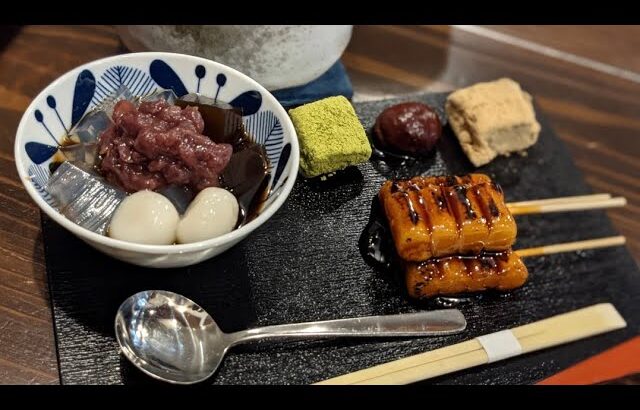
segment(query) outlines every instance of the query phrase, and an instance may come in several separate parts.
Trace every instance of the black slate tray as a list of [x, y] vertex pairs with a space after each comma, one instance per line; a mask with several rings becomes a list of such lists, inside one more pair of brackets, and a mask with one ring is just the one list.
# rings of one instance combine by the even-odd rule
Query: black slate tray
[[[366, 264], [357, 245], [369, 219], [373, 199], [389, 172], [373, 162], [346, 170], [327, 182], [299, 179], [285, 205], [247, 240], [214, 259], [189, 268], [164, 270], [146, 269], [122, 263], [98, 253], [44, 216], [43, 231], [61, 377], [64, 384], [135, 383], [157, 383], [134, 368], [119, 353], [113, 330], [114, 315], [119, 304], [130, 295], [145, 289], [167, 289], [186, 295], [207, 309], [226, 332], [252, 326], [406, 312], [429, 308], [406, 300], [396, 277]], [[593, 338], [422, 382], [445, 384], [478, 383], [482, 384], [533, 383], [640, 332], [640, 272], [625, 248], [619, 247], [527, 259], [531, 279], [523, 288], [506, 295], [484, 295], [459, 306], [468, 320], [468, 329], [462, 334], [446, 337], [382, 340], [378, 339], [273, 343], [263, 343], [239, 347], [230, 353], [215, 376], [205, 383], [250, 384], [306, 384], [439, 347], [601, 302], [612, 302], [628, 322], [628, 328]], [[543, 127], [539, 142], [523, 157], [501, 158], [481, 169], [502, 184], [509, 201], [589, 193], [589, 189], [568, 156], [568, 151], [541, 117]], [[518, 217], [519, 236], [516, 248], [606, 236], [616, 234], [603, 211]], [[447, 126], [436, 157], [415, 165], [409, 172], [426, 171], [430, 174], [461, 173], [472, 170]], [[356, 109], [367, 130], [382, 109], [400, 99], [356, 104]], [[445, 94], [412, 96], [438, 108], [443, 106]]]

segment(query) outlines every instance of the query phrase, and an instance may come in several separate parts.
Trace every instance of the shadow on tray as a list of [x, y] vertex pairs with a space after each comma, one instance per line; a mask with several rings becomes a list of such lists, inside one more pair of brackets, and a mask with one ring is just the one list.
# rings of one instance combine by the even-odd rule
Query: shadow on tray
[[[82, 242], [44, 215], [43, 226], [47, 256], [49, 281], [52, 301], [58, 315], [71, 321], [70, 326], [85, 326], [108, 336], [113, 336], [113, 323], [118, 308], [125, 299], [140, 291], [152, 289], [170, 290], [193, 299], [210, 313], [224, 331], [233, 331], [245, 328], [255, 321], [250, 300], [250, 287], [244, 253], [248, 251], [245, 245], [241, 244], [220, 255], [213, 261], [206, 261], [188, 268], [163, 269], [143, 268], [118, 261], [100, 253]], [[55, 274], [55, 281], [50, 277]]]

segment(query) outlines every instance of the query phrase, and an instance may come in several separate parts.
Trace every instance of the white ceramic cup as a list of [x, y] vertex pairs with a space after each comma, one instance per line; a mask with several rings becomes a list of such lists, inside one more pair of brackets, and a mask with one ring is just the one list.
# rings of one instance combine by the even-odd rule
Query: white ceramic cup
[[302, 85], [315, 79], [325, 72], [339, 59], [350, 40], [353, 26], [347, 25], [197, 25], [190, 26], [175, 25], [131, 25], [118, 27], [119, 33], [125, 45], [133, 51], [163, 51], [184, 53], [204, 57], [221, 63], [241, 71], [255, 80], [269, 90], [274, 90]]

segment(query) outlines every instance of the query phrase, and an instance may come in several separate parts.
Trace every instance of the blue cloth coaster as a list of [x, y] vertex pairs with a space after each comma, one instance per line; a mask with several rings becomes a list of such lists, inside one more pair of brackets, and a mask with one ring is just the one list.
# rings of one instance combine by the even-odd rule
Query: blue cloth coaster
[[353, 95], [353, 90], [351, 82], [343, 65], [339, 59], [331, 68], [315, 80], [305, 85], [272, 91], [272, 93], [285, 108], [290, 108], [328, 97], [341, 95], [346, 97], [347, 99], [351, 99]]

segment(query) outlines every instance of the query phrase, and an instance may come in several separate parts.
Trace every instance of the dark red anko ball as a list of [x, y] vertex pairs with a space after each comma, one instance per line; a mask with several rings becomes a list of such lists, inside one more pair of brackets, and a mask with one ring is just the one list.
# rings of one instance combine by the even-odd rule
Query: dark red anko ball
[[381, 148], [416, 155], [426, 155], [432, 152], [442, 133], [442, 127], [437, 113], [428, 105], [416, 102], [408, 102], [391, 106], [386, 109], [378, 116], [374, 129], [376, 136]]

